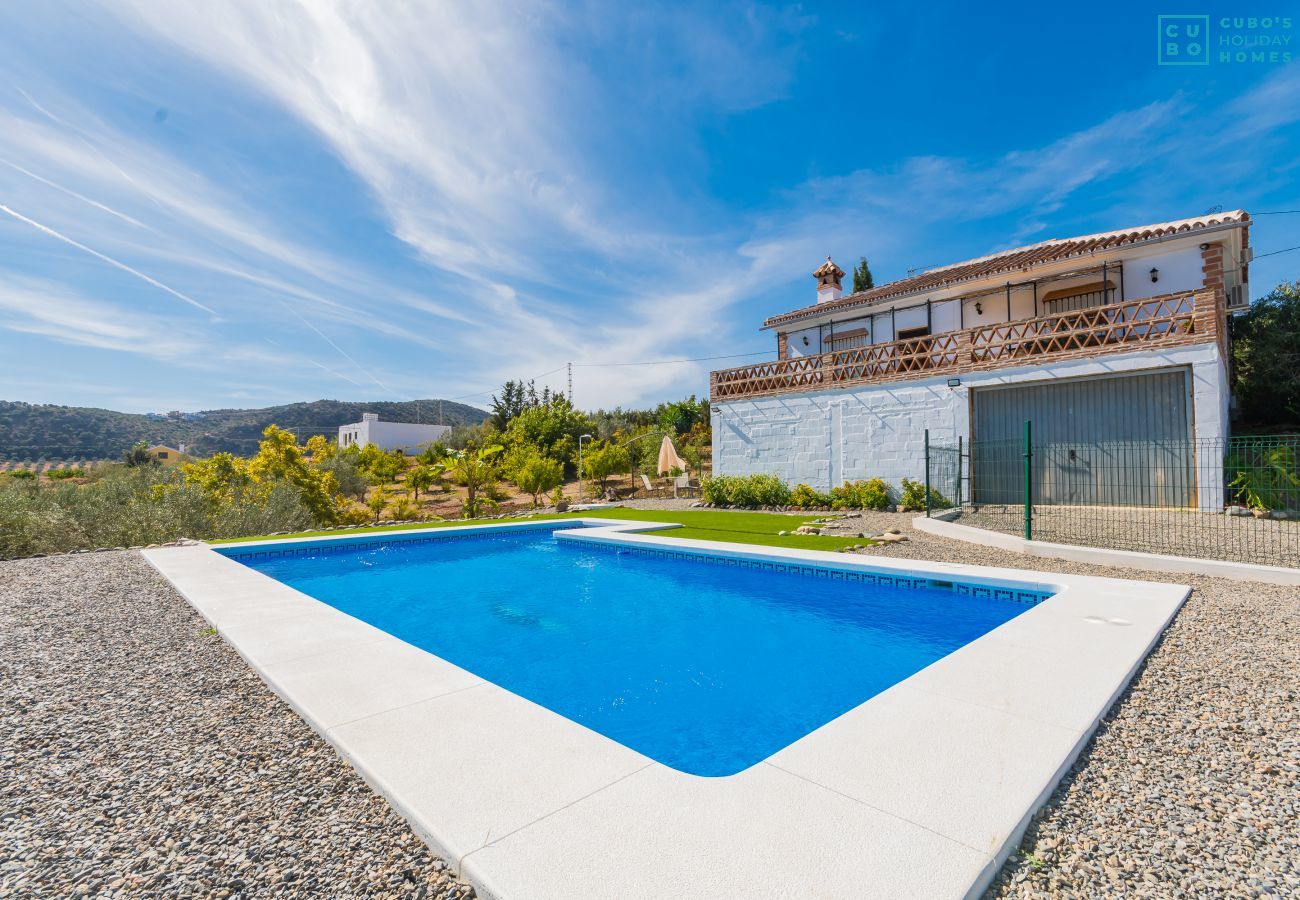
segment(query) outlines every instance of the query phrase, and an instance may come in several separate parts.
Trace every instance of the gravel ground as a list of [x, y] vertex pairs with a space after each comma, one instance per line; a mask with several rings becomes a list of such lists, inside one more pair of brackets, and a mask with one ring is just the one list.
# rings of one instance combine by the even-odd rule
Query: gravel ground
[[1300, 589], [1103, 567], [1026, 556], [914, 532], [897, 516], [874, 514], [879, 530], [896, 524], [911, 539], [903, 544], [872, 546], [864, 554], [1185, 583], [1196, 589], [1130, 687], [1103, 722], [1089, 746], [1031, 826], [1018, 853], [1005, 866], [989, 897], [1211, 897], [1300, 896]]
[[222, 642], [137, 553], [113, 552], [0, 563], [0, 897], [470, 897], [471, 890], [453, 879], [402, 819]]
[[[1175, 509], [1111, 507], [1059, 506], [1035, 506], [1033, 524], [1035, 538], [1042, 541], [1203, 558], [1234, 560], [1248, 563], [1300, 567], [1300, 521], [1261, 519]], [[1016, 535], [1023, 535], [1023, 508], [987, 505], [962, 512], [961, 523]]]
[[[205, 624], [135, 553], [100, 554], [0, 563], [0, 694], [5, 708], [0, 740], [0, 896], [469, 896], [396, 815], [217, 638], [205, 633]], [[1300, 895], [1300, 590], [1187, 576], [1196, 590], [1138, 676], [1032, 826], [989, 896], [1042, 897], [1150, 896], [1157, 897]], [[842, 520], [839, 528], [877, 533], [898, 526], [911, 540], [862, 550], [866, 554], [1163, 580], [1170, 576], [1027, 557], [914, 532], [908, 514], [871, 513]]]

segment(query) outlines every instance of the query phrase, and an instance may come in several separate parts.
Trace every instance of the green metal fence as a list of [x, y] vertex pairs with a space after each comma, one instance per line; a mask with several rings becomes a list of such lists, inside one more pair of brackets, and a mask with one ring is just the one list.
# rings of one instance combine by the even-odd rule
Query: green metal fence
[[1023, 440], [928, 446], [926, 468], [938, 494], [951, 500], [945, 505], [960, 509], [962, 523], [1043, 541], [1300, 568], [1300, 435], [1173, 441], [1085, 441], [1042, 443], [1035, 441], [1028, 422]]

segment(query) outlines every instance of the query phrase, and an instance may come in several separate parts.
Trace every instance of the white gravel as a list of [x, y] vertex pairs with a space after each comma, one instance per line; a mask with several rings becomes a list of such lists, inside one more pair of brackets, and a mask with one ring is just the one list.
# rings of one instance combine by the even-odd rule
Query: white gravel
[[[100, 553], [0, 563], [0, 836], [0, 896], [206, 897], [363, 896], [470, 897], [397, 815], [222, 642], [135, 553]], [[1293, 589], [1188, 576], [1195, 592], [991, 888], [990, 897], [1215, 897], [1300, 896], [1300, 593]], [[873, 514], [839, 524], [875, 533], [898, 526], [911, 540], [861, 551], [869, 554], [1157, 580], [1170, 576], [1033, 558], [913, 532], [909, 515]]]
[[410, 897], [447, 898], [472, 896], [379, 796], [260, 679], [136, 553], [113, 552], [0, 563], [0, 897]]

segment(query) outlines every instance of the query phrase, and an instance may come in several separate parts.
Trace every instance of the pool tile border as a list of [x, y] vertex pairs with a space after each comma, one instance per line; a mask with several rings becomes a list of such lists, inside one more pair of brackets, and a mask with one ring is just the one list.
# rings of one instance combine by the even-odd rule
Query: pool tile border
[[1010, 587], [973, 585], [924, 577], [827, 567], [823, 565], [804, 565], [724, 555], [702, 551], [672, 550], [638, 546], [615, 546], [601, 540], [584, 540], [581, 536], [565, 534], [565, 542], [582, 544], [614, 552], [661, 558], [706, 562], [719, 565], [842, 581], [874, 584], [911, 589], [929, 588], [950, 590], [957, 595], [1032, 604], [1042, 602], [1051, 596], [1051, 592], [1022, 590]]
[[[301, 551], [409, 540], [465, 539], [510, 530], [554, 530], [558, 538], [645, 552], [705, 556], [724, 565], [823, 569], [846, 578], [949, 581], [977, 590], [1008, 590], [1053, 596], [749, 769], [723, 779], [680, 773], [307, 596], [205, 545], [145, 550], [143, 555], [301, 716], [341, 753], [484, 898], [789, 896], [978, 897], [1017, 844], [1034, 811], [1045, 801], [1191, 591], [1183, 586], [676, 539], [653, 534], [676, 525], [586, 518], [579, 529], [529, 522], [270, 541], [222, 547], [223, 551]], [[374, 671], [418, 681], [331, 693], [332, 658], [346, 656], [350, 672]], [[953, 764], [976, 751], [991, 777], [973, 778]], [[1009, 735], [1027, 727], [1058, 736], [1051, 741], [1011, 740]], [[885, 742], [869, 738], [889, 726], [900, 729]]]

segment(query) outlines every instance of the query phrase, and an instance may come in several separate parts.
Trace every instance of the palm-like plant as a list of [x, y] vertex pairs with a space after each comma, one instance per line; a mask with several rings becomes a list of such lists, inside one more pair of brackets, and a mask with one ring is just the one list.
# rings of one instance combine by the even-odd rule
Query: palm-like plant
[[499, 456], [505, 449], [500, 445], [493, 445], [481, 448], [469, 447], [449, 454], [447, 472], [453, 479], [466, 488], [467, 494], [463, 506], [465, 518], [476, 518], [485, 502], [481, 494], [494, 487], [501, 477]]

